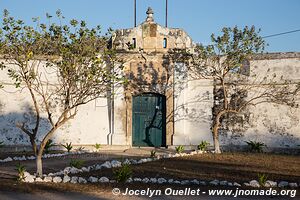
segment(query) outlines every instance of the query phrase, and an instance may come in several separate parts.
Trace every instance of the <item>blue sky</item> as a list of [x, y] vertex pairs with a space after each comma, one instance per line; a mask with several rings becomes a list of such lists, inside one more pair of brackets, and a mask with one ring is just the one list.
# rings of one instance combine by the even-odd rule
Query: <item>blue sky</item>
[[[210, 43], [210, 37], [211, 33], [217, 33], [225, 26], [237, 26], [241, 27], [254, 25], [258, 28], [262, 29], [261, 35], [264, 36], [293, 30], [300, 29], [300, 0], [169, 0], [169, 27], [182, 28], [192, 37], [195, 42], [206, 44]], [[89, 25], [94, 26], [100, 24], [106, 30], [109, 26], [114, 29], [123, 28], [129, 28], [133, 26], [133, 0], [0, 0], [0, 10], [5, 8], [9, 10], [12, 16], [23, 19], [27, 23], [31, 23], [31, 18], [39, 16], [44, 21], [46, 12], [54, 15], [57, 9], [61, 9], [67, 20], [74, 18], [81, 20], [86, 20]], [[300, 52], [300, 32], [297, 32], [289, 34], [265, 39], [269, 45], [266, 50], [269, 52], [281, 52], [296, 51]], [[146, 16], [145, 12], [148, 6], [152, 7], [155, 13], [155, 20], [159, 23], [163, 25], [165, 20], [165, 0], [137, 0], [137, 23], [143, 22]]]

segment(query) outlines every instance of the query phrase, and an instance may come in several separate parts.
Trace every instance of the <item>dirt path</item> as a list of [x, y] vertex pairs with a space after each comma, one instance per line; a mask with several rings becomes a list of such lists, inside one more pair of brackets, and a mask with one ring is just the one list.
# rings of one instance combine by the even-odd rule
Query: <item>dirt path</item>
[[[296, 156], [269, 154], [229, 153], [225, 153], [220, 155], [206, 154], [184, 157], [168, 159], [163, 159], [158, 161], [132, 166], [134, 177], [161, 177], [181, 179], [191, 179], [196, 178], [202, 180], [211, 180], [217, 178], [220, 180], [230, 180], [239, 182], [244, 180], [247, 181], [257, 178], [257, 173], [265, 173], [269, 176], [271, 180], [285, 180], [299, 182], [300, 173], [300, 158]], [[127, 187], [131, 189], [162, 189], [166, 187], [183, 187], [185, 186], [165, 185], [150, 185], [138, 183], [126, 184], [113, 183], [105, 184], [75, 184], [67, 183], [63, 184], [47, 183], [35, 183], [31, 184], [25, 183], [19, 183], [14, 180], [16, 174], [15, 165], [19, 162], [0, 163], [0, 200], [12, 200], [17, 199], [32, 200], [47, 199], [64, 200], [73, 200], [128, 199], [132, 200], [139, 199], [150, 199], [146, 196], [115, 196], [111, 193], [113, 188], [120, 188], [123, 193]], [[69, 155], [64, 157], [44, 159], [44, 169], [46, 173], [58, 171], [69, 165], [70, 159], [80, 159], [85, 161], [85, 165], [90, 165], [98, 163], [102, 163], [106, 160], [132, 158], [149, 157], [151, 149], [132, 149], [125, 151], [117, 151], [103, 152], [91, 154]], [[264, 196], [250, 197], [240, 197], [236, 198], [225, 196], [221, 197], [215, 196], [202, 195], [200, 196], [157, 196], [151, 199], [164, 199], [171, 200], [176, 199], [201, 199], [208, 200], [253, 199], [291, 199], [287, 197], [268, 197]], [[102, 176], [112, 177], [111, 169], [104, 169], [97, 171], [93, 171], [87, 174], [79, 174], [80, 176], [87, 177], [91, 175], [99, 177]], [[35, 171], [35, 160], [31, 161], [21, 161], [31, 173]], [[169, 153], [169, 150], [158, 150], [156, 154]], [[200, 189], [223, 189], [220, 187], [207, 188]], [[294, 199], [299, 199], [299, 188], [297, 194]]]
[[[231, 199], [238, 200], [266, 200], [270, 199], [275, 200], [281, 200], [283, 197], [239, 197], [235, 198], [233, 197], [229, 197], [203, 196], [167, 196], [151, 197], [153, 198], [147, 197], [134, 197], [118, 196], [108, 195], [110, 194], [100, 195], [84, 194], [68, 192], [46, 192], [41, 193], [33, 193], [35, 194], [30, 193], [8, 192], [4, 192], [0, 193], [0, 199], [3, 200], [42, 200], [40, 199], [47, 200], [112, 200], [116, 199], [125, 200], [141, 200], [145, 199], [168, 200], [180, 200], [184, 199], [189, 200], [199, 200], [197, 199], [206, 200], [233, 200]], [[283, 199], [289, 199], [288, 197]], [[293, 198], [294, 200], [297, 198]]]
[[[89, 153], [73, 155], [67, 155], [62, 157], [50, 158], [43, 159], [43, 167], [44, 173], [56, 172], [61, 170], [69, 166], [70, 161], [73, 159], [84, 160], [84, 166], [89, 166], [95, 164], [101, 164], [107, 160], [117, 159], [134, 158], [149, 157], [151, 149], [143, 148], [144, 149], [134, 148], [123, 151], [101, 151], [98, 153]], [[16, 165], [19, 163], [25, 166], [26, 170], [31, 173], [35, 173], [36, 167], [35, 160], [27, 160], [25, 161], [15, 161], [4, 163], [0, 163], [0, 178], [11, 178], [16, 177], [17, 174], [16, 169]], [[157, 149], [157, 154], [161, 154], [170, 152], [170, 150], [164, 149]], [[11, 156], [10, 154], [6, 154], [6, 157]]]
[[73, 193], [69, 193], [46, 192], [46, 191], [42, 193], [33, 193], [35, 194], [29, 193], [7, 192], [1, 192], [0, 195], [0, 199], [3, 200], [42, 200], [40, 199], [47, 200], [104, 200], [109, 198], [99, 197], [97, 197], [92, 195]]

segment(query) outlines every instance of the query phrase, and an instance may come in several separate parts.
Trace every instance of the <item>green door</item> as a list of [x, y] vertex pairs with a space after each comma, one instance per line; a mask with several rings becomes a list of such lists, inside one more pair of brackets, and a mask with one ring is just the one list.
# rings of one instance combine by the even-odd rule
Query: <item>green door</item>
[[150, 94], [146, 93], [148, 94], [144, 94], [137, 96], [133, 96], [133, 102], [132, 109], [133, 107], [132, 120], [133, 124], [132, 125], [132, 146], [149, 146], [160, 147], [166, 145], [166, 107], [165, 109], [166, 102], [165, 97], [161, 95], [157, 94]]

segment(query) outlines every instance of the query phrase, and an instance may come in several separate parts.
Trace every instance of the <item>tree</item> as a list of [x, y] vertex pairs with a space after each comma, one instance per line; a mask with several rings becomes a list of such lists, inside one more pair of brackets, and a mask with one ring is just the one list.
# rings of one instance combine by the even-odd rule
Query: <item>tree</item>
[[[34, 128], [24, 122], [16, 124], [30, 139], [33, 151], [36, 155], [37, 175], [42, 177], [42, 157], [43, 151], [47, 142], [59, 128], [76, 116], [79, 106], [94, 100], [99, 97], [106, 95], [108, 87], [113, 83], [117, 84], [121, 84], [123, 80], [117, 70], [112, 71], [111, 63], [118, 64], [119, 68], [122, 68], [122, 64], [117, 58], [113, 49], [109, 49], [108, 46], [110, 35], [101, 36], [100, 26], [93, 28], [88, 28], [85, 21], [71, 20], [69, 25], [63, 25], [64, 18], [59, 9], [56, 13], [59, 20], [59, 25], [50, 22], [52, 16], [46, 14], [49, 21], [48, 25], [41, 23], [38, 18], [33, 18], [36, 23], [36, 27], [28, 26], [21, 20], [15, 20], [5, 9], [3, 19], [1, 37], [0, 41], [1, 53], [6, 62], [1, 62], [1, 68], [7, 70], [9, 76], [14, 82], [16, 88], [25, 89], [29, 92], [33, 106], [35, 122]], [[41, 134], [40, 130], [42, 114], [45, 114], [50, 128], [43, 136], [39, 146], [37, 143], [37, 134]]]
[[259, 34], [260, 31], [256, 31], [254, 26], [250, 27], [246, 27], [241, 30], [236, 27], [232, 28], [223, 28], [221, 36], [210, 35], [212, 44], [207, 46], [197, 45], [193, 53], [177, 53], [177, 59], [188, 61], [191, 75], [195, 78], [214, 79], [214, 98], [216, 102], [213, 109], [213, 122], [212, 129], [215, 151], [217, 153], [221, 153], [219, 141], [219, 130], [222, 124], [231, 117], [235, 115], [240, 114], [248, 108], [263, 103], [268, 103], [284, 104], [290, 106], [296, 106], [295, 102], [295, 98], [300, 89], [300, 85], [294, 84], [288, 81], [284, 81], [282, 77], [280, 78], [276, 77], [276, 74], [266, 74], [262, 76], [257, 76], [249, 71], [247, 64], [256, 54], [263, 52], [265, 46], [265, 42]]

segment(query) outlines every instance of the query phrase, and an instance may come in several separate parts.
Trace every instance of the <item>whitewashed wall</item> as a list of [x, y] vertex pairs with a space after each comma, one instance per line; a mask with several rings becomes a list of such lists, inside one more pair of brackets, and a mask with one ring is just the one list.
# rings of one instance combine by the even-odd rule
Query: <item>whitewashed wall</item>
[[[3, 141], [7, 145], [30, 145], [28, 136], [15, 126], [17, 122], [25, 122], [30, 124], [29, 128], [33, 128], [35, 122], [33, 116], [34, 114], [32, 100], [26, 88], [22, 89], [16, 89], [13, 83], [7, 75], [6, 70], [0, 71], [0, 80], [4, 87], [3, 89], [0, 89], [0, 141]], [[79, 107], [78, 113], [75, 118], [66, 123], [63, 127], [58, 130], [53, 137], [54, 142], [59, 144], [62, 143], [71, 142], [76, 145], [95, 144], [95, 143], [108, 144], [109, 124], [108, 117], [107, 98], [99, 98]], [[41, 139], [49, 128], [45, 113], [41, 113], [42, 121], [38, 135], [38, 140], [42, 140]], [[48, 75], [49, 81], [55, 81], [56, 77], [55, 73], [49, 72], [50, 68], [45, 69], [42, 64], [40, 72], [48, 71]], [[120, 135], [125, 135], [125, 134], [120, 127], [120, 123], [116, 122], [116, 132]], [[116, 110], [120, 105], [120, 100], [122, 97], [118, 96], [116, 99]], [[125, 139], [123, 143], [118, 140], [118, 144], [126, 144]]]
[[[300, 142], [300, 108], [293, 108], [283, 105], [264, 103], [248, 109], [249, 123], [245, 123], [241, 124], [237, 123], [230, 127], [227, 131], [221, 130], [220, 138], [221, 146], [246, 145], [245, 141], [253, 140], [254, 141], [264, 142], [269, 148], [299, 148]], [[175, 97], [175, 109], [178, 108], [177, 115], [175, 115], [175, 133], [173, 137], [174, 145], [197, 145], [202, 140], [206, 140], [212, 143], [211, 125], [212, 113], [212, 108], [214, 103], [213, 96], [213, 82], [206, 80], [189, 80], [186, 78], [177, 76], [175, 88], [176, 93]], [[256, 74], [258, 79], [262, 78], [268, 74], [270, 78], [276, 72], [276, 79], [282, 83], [286, 80], [290, 80], [294, 84], [300, 82], [300, 56], [290, 58], [281, 58], [281, 54], [270, 59], [254, 60], [250, 62], [251, 75]], [[300, 107], [300, 94], [298, 97], [298, 103]]]
[[[300, 108], [293, 108], [288, 106], [268, 103], [264, 103], [256, 106], [252, 106], [248, 108], [249, 116], [249, 123], [242, 124], [238, 124], [229, 131], [225, 132], [222, 135], [221, 140], [223, 145], [246, 145], [245, 141], [252, 140], [265, 143], [268, 147], [283, 148], [299, 148], [300, 142]], [[254, 60], [250, 62], [251, 75], [255, 74], [258, 80], [259, 80], [266, 76], [270, 79], [275, 72], [276, 76], [275, 80], [279, 83], [284, 83], [285, 79], [291, 81], [291, 84], [295, 84], [300, 83], [300, 56], [292, 58], [281, 58], [281, 54], [270, 59]], [[300, 94], [297, 95], [296, 100], [300, 107]]]
[[175, 132], [173, 136], [173, 145], [197, 145], [203, 140], [212, 142], [211, 127], [212, 112], [213, 102], [213, 84], [211, 80], [195, 80], [190, 78], [186, 72], [186, 67], [182, 64], [177, 64], [175, 73], [174, 102], [174, 110]]
[[[250, 111], [249, 123], [241, 125], [237, 124], [231, 131], [222, 132], [220, 139], [223, 146], [238, 145], [245, 145], [244, 141], [251, 140], [260, 141], [265, 143], [270, 147], [299, 148], [300, 140], [300, 108], [291, 108], [281, 105], [261, 104], [248, 110]], [[213, 96], [213, 82], [209, 80], [191, 80], [187, 77], [175, 76], [175, 100], [174, 104], [175, 124], [175, 130], [172, 140], [174, 145], [197, 145], [202, 140], [206, 140], [212, 143], [211, 127], [212, 109], [214, 103]], [[107, 98], [100, 98], [80, 107], [79, 111], [77, 116], [58, 131], [53, 138], [56, 143], [61, 143], [70, 142], [81, 145], [98, 143], [105, 144], [109, 144], [108, 140], [109, 128], [107, 102]], [[28, 137], [24, 134], [15, 126], [16, 122], [27, 120], [33, 122], [30, 116], [32, 105], [31, 100], [26, 89], [20, 91], [15, 89], [11, 82], [4, 71], [0, 71], [0, 79], [5, 88], [0, 90], [0, 141], [4, 141], [7, 145], [29, 145]], [[275, 72], [279, 78], [282, 74], [285, 79], [291, 80], [295, 83], [300, 81], [300, 58], [296, 57], [292, 58], [277, 58], [272, 59], [256, 60], [251, 61], [251, 74], [265, 75], [270, 67], [269, 73]], [[131, 145], [131, 139], [126, 134], [125, 110], [126, 106], [123, 95], [123, 91], [118, 91], [115, 101], [115, 128], [114, 135], [111, 136], [113, 145]], [[49, 128], [45, 119], [41, 125], [40, 136]]]

